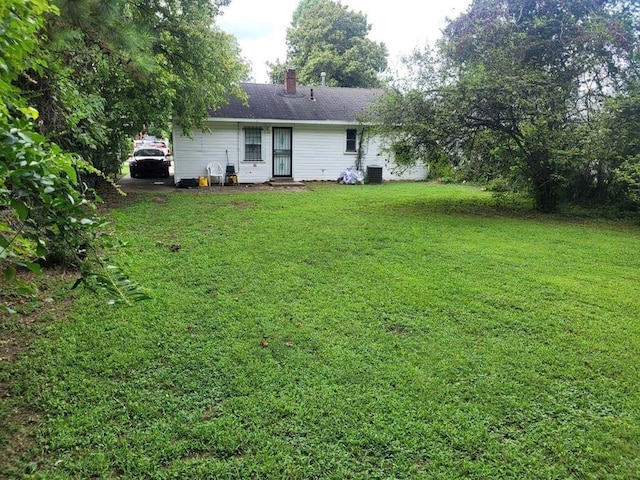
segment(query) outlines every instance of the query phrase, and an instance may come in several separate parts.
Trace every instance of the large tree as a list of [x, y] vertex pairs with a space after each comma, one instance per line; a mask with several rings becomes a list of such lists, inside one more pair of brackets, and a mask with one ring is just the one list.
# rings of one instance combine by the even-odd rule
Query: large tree
[[379, 75], [387, 68], [387, 50], [385, 44], [372, 41], [367, 37], [371, 28], [364, 13], [352, 11], [346, 6], [331, 0], [301, 0], [293, 15], [291, 25], [287, 32], [287, 43], [288, 51], [285, 64], [277, 61], [270, 65], [270, 77], [273, 83], [281, 83], [286, 65], [298, 68], [298, 77], [303, 83], [312, 85], [319, 83], [322, 71], [327, 74], [327, 84], [331, 86], [354, 87], [380, 87]]
[[247, 70], [239, 59], [236, 40], [215, 27], [215, 19], [220, 5], [229, 1], [181, 0], [168, 2], [153, 0], [134, 2], [122, 0], [55, 0], [61, 14], [48, 16], [44, 26], [45, 40], [41, 45], [50, 60], [48, 68], [41, 72], [26, 71], [20, 83], [21, 90], [29, 94], [31, 102], [40, 112], [40, 131], [49, 138], [68, 150], [79, 154], [106, 173], [115, 173], [131, 147], [131, 137], [144, 129], [154, 133], [169, 133], [172, 118], [187, 130], [202, 123], [207, 108], [224, 103], [229, 93], [242, 96], [238, 85]]
[[[610, 0], [475, 0], [467, 11], [448, 24], [437, 50], [432, 56], [417, 55], [419, 76], [408, 91], [397, 91], [387, 98], [385, 112], [391, 143], [411, 161], [421, 156], [429, 161], [445, 157], [456, 162], [469, 162], [479, 155], [504, 167], [506, 172], [531, 189], [539, 210], [553, 210], [562, 195], [571, 191], [580, 172], [595, 176], [600, 158], [594, 155], [587, 139], [592, 138], [594, 119], [602, 109], [605, 98], [618, 88], [621, 75], [632, 63], [631, 55], [637, 43], [633, 26], [634, 15], [627, 2]], [[397, 129], [399, 122], [407, 128]]]

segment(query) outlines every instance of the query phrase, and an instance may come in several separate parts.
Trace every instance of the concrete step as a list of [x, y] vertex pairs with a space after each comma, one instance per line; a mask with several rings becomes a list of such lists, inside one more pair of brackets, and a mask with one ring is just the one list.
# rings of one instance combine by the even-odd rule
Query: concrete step
[[296, 181], [291, 178], [273, 178], [268, 183], [269, 185], [275, 187], [303, 187], [306, 185], [302, 182]]

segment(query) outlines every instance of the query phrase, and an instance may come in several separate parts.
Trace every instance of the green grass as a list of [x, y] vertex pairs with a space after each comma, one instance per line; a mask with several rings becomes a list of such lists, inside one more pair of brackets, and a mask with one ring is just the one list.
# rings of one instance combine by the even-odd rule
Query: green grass
[[536, 215], [524, 205], [496, 208], [489, 194], [470, 187], [402, 184], [356, 187], [317, 184], [310, 191], [240, 192], [223, 196], [181, 191], [164, 196], [144, 195], [112, 212], [120, 236], [132, 245], [126, 258], [131, 275], [150, 290], [154, 299], [128, 308], [110, 308], [91, 295], [80, 293], [61, 319], [37, 322], [37, 336], [17, 363], [0, 363], [0, 382], [11, 386], [3, 411], [30, 412], [38, 419], [30, 442], [1, 466], [0, 475], [48, 479], [83, 478], [251, 478], [640, 479], [640, 230], [622, 223]]
[[130, 168], [128, 164], [127, 163], [123, 163], [121, 166], [119, 174], [118, 173], [117, 178], [118, 180], [129, 174]]

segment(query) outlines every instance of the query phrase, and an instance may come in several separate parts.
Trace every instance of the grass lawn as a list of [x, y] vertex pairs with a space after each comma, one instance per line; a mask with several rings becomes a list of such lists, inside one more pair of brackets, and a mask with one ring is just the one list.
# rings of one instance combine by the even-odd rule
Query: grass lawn
[[54, 308], [31, 324], [12, 320], [8, 330], [31, 334], [30, 347], [12, 362], [0, 362], [0, 385], [6, 391], [0, 411], [0, 443], [8, 442], [0, 476], [50, 479], [121, 478], [188, 479], [245, 478], [640, 479], [640, 228], [620, 223], [536, 215], [523, 206], [497, 209], [488, 193], [470, 187], [399, 183], [356, 187], [318, 184], [307, 191], [254, 192], [239, 187], [237, 194], [203, 194], [184, 190], [163, 196], [143, 195], [111, 212], [121, 237], [129, 242], [128, 272], [150, 290], [154, 299], [128, 307], [109, 307], [93, 296], [78, 291], [73, 302]]

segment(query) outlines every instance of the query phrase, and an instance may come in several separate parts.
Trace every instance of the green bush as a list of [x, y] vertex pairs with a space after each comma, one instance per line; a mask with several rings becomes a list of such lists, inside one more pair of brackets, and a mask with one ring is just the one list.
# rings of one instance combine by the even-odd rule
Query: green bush
[[[34, 131], [34, 123], [29, 119], [0, 113], [0, 136], [6, 140], [0, 144], [0, 201], [5, 206], [0, 212], [0, 272], [9, 288], [3, 292], [27, 295], [35, 292], [35, 288], [21, 280], [19, 273], [22, 269], [41, 274], [43, 264], [60, 263], [76, 267], [80, 274], [80, 282], [93, 289], [103, 290], [113, 299], [122, 300], [147, 298], [144, 294], [118, 270], [108, 264], [104, 253], [119, 246], [105, 228], [106, 222], [97, 215], [96, 208], [80, 189], [81, 185], [79, 174], [89, 173], [100, 174], [93, 167], [75, 156], [65, 152]], [[11, 311], [6, 305], [0, 302], [0, 310]], [[37, 118], [37, 111], [28, 111], [30, 117]]]
[[496, 193], [501, 193], [512, 192], [514, 189], [512, 185], [504, 178], [497, 178], [488, 182], [486, 186], [487, 190]]
[[633, 157], [630, 157], [614, 171], [613, 182], [613, 188], [616, 195], [622, 203], [623, 206], [628, 209], [637, 210], [640, 206], [640, 154]]

